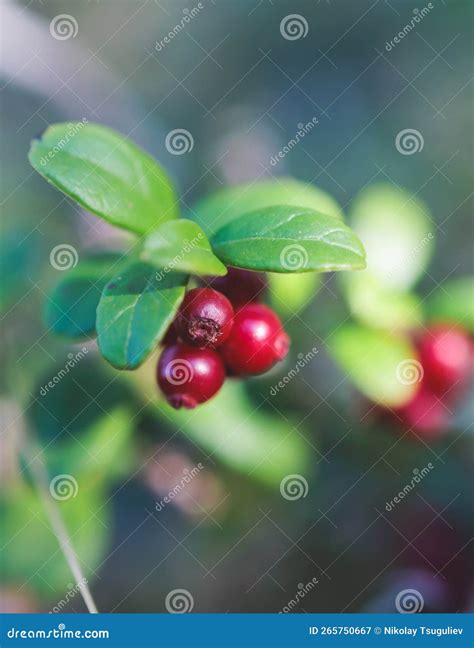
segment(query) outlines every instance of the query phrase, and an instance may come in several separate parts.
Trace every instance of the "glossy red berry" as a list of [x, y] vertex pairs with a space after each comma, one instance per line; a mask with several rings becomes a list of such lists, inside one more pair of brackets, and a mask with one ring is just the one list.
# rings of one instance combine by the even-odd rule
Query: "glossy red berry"
[[426, 386], [421, 386], [414, 396], [411, 401], [401, 408], [398, 412], [406, 426], [413, 430], [417, 435], [427, 438], [433, 438], [437, 436], [445, 429], [449, 422], [449, 412], [438, 396], [431, 391]]
[[157, 369], [157, 379], [160, 387], [170, 405], [177, 409], [182, 407], [191, 409], [208, 400], [218, 392], [225, 379], [225, 369], [221, 357], [212, 349], [200, 349], [179, 343], [168, 347], [164, 350], [160, 357]]
[[229, 337], [220, 349], [221, 354], [230, 373], [234, 375], [250, 375], [263, 373], [268, 370], [277, 362], [285, 357], [289, 348], [289, 337], [283, 329], [280, 321], [276, 314], [267, 306], [260, 304], [250, 304], [237, 311], [234, 317], [234, 325]]
[[227, 339], [232, 327], [234, 311], [230, 301], [222, 294], [210, 288], [196, 288], [189, 291], [186, 295], [181, 306], [176, 319], [176, 328], [181, 339], [188, 344], [200, 347], [217, 347]]
[[211, 287], [219, 291], [228, 297], [235, 309], [263, 298], [266, 290], [266, 280], [264, 274], [237, 268], [229, 267], [227, 275], [212, 279], [210, 283]]
[[443, 394], [467, 378], [471, 365], [471, 342], [466, 333], [461, 328], [439, 325], [425, 333], [419, 345], [419, 353], [424, 372], [424, 381], [432, 390], [439, 394]]

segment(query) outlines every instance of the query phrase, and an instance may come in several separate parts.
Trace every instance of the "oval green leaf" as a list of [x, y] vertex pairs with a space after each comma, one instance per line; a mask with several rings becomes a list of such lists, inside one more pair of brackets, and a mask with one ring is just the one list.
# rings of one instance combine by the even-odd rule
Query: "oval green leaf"
[[30, 164], [53, 185], [74, 199], [83, 207], [112, 224], [138, 234], [143, 234], [155, 228], [161, 223], [176, 217], [178, 213], [177, 197], [170, 179], [158, 163], [150, 156], [118, 133], [108, 128], [92, 123], [77, 122], [72, 124], [62, 123], [50, 126], [39, 140], [33, 140], [29, 154]]
[[207, 237], [199, 225], [192, 221], [185, 219], [178, 219], [165, 223], [151, 233], [145, 240], [141, 258], [166, 272], [179, 271], [197, 275], [225, 275], [227, 271], [226, 267], [214, 254]]
[[342, 219], [342, 211], [338, 204], [329, 194], [314, 186], [288, 177], [284, 177], [229, 187], [216, 192], [200, 200], [194, 205], [188, 217], [199, 223], [204, 230], [211, 236], [229, 222], [251, 211], [257, 210], [276, 205], [289, 205], [313, 209], [322, 213]]
[[361, 269], [365, 267], [365, 255], [363, 246], [352, 230], [341, 221], [331, 216], [324, 215], [311, 209], [281, 205], [251, 212], [229, 223], [217, 232], [211, 241], [215, 254], [227, 265], [259, 271], [297, 273], [314, 271], [319, 272]]
[[126, 257], [119, 253], [105, 252], [92, 255], [80, 260], [77, 266], [69, 270], [66, 275], [60, 279], [48, 298], [46, 306], [46, 321], [49, 328], [53, 329], [55, 333], [73, 338], [79, 338], [91, 335], [95, 332], [96, 320], [96, 311], [103, 289], [113, 276], [120, 272], [124, 265], [129, 263]]
[[350, 224], [364, 243], [367, 255], [367, 269], [364, 275], [375, 277], [380, 284], [392, 290], [402, 291], [407, 290], [415, 283], [429, 263], [434, 247], [434, 230], [428, 208], [419, 200], [411, 196], [408, 192], [388, 184], [380, 183], [369, 187], [358, 194], [351, 210]]
[[144, 263], [136, 263], [114, 278], [105, 287], [97, 309], [97, 331], [99, 348], [104, 358], [118, 369], [133, 369], [140, 365], [153, 350], [165, 333], [174, 316], [184, 296], [187, 279], [186, 275], [175, 273], [162, 275], [153, 267]]
[[416, 350], [406, 337], [392, 335], [386, 332], [355, 325], [346, 325], [337, 330], [328, 340], [329, 352], [356, 386], [365, 396], [377, 403], [387, 406], [396, 407], [404, 405], [418, 389], [423, 374]]
[[428, 312], [430, 321], [451, 323], [460, 325], [474, 334], [474, 276], [470, 275], [453, 279], [442, 284], [442, 286], [435, 291], [428, 301]]

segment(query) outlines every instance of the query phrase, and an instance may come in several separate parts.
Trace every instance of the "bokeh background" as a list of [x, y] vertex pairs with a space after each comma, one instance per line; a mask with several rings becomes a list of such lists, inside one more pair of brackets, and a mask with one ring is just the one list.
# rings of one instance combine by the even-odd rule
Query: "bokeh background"
[[[390, 0], [273, 0], [203, 0], [188, 22], [182, 22], [199, 3], [176, 0], [68, 2], [2, 0], [2, 234], [1, 253], [2, 365], [1, 510], [2, 582], [0, 594], [4, 611], [81, 611], [85, 609], [44, 510], [30, 465], [40, 445], [49, 476], [72, 475], [79, 486], [74, 497], [58, 502], [99, 610], [107, 612], [161, 612], [168, 593], [182, 588], [192, 596], [194, 612], [323, 612], [394, 611], [397, 594], [411, 588], [422, 596], [424, 611], [472, 611], [474, 591], [470, 576], [472, 541], [472, 396], [466, 391], [450, 410], [449, 421], [435, 437], [414, 430], [374, 408], [394, 386], [390, 367], [361, 340], [348, 353], [338, 347], [338, 333], [348, 326], [367, 327], [373, 336], [388, 335], [398, 358], [400, 337], [409, 345], [412, 332], [425, 328], [442, 301], [459, 324], [472, 325], [472, 291], [452, 288], [472, 272], [472, 3], [436, 0], [428, 4]], [[265, 377], [227, 388], [210, 406], [178, 415], [163, 404], [153, 384], [151, 365], [135, 373], [117, 374], [98, 356], [93, 340], [73, 345], [49, 332], [42, 313], [60, 272], [50, 264], [51, 249], [66, 242], [82, 255], [89, 247], [127, 248], [131, 239], [88, 214], [45, 182], [27, 163], [28, 143], [51, 123], [85, 119], [114, 127], [150, 152], [168, 169], [178, 188], [184, 213], [205, 194], [229, 185], [289, 175], [316, 186], [338, 203], [350, 223], [374, 234], [369, 247], [379, 267], [388, 261], [387, 282], [372, 291], [370, 275], [355, 282], [328, 275], [284, 284], [271, 279], [268, 296], [293, 337], [289, 359]], [[165, 149], [166, 134], [177, 128], [189, 131], [195, 145], [181, 156]], [[292, 473], [304, 477], [304, 496], [291, 500], [281, 495], [281, 480]], [[40, 391], [83, 346], [86, 356], [46, 396]], [[314, 347], [316, 356], [276, 394], [271, 389]], [[283, 37], [281, 22], [292, 13], [304, 18], [301, 37]], [[386, 505], [429, 463], [429, 472], [392, 511]], [[55, 35], [52, 22], [61, 13], [74, 17], [73, 34]], [[317, 124], [275, 164], [271, 160], [314, 118]], [[397, 136], [407, 128], [415, 131], [415, 151], [397, 147]], [[193, 477], [166, 507], [159, 504], [194, 468]], [[429, 10], [392, 48], [388, 43], [427, 6]], [[167, 44], [159, 44], [177, 24], [185, 25]]]

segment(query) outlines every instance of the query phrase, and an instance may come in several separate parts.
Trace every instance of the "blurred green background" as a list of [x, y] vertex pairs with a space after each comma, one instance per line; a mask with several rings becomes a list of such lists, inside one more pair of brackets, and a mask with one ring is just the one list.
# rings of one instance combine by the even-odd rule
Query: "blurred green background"
[[[472, 611], [474, 591], [469, 575], [472, 546], [472, 394], [466, 393], [450, 414], [450, 423], [436, 439], [425, 438], [378, 414], [373, 402], [397, 405], [412, 388], [393, 378], [398, 363], [413, 357], [412, 334], [440, 316], [473, 330], [472, 256], [472, 3], [439, 1], [391, 50], [386, 46], [423, 7], [400, 1], [208, 0], [165, 46], [156, 45], [199, 4], [176, 1], [2, 2], [2, 231], [1, 254], [2, 361], [1, 513], [2, 581], [0, 596], [4, 610], [49, 611], [60, 603], [61, 611], [84, 610], [33, 483], [25, 445], [42, 443], [49, 476], [72, 475], [78, 487], [76, 496], [58, 502], [100, 611], [164, 612], [166, 594], [181, 587], [193, 595], [195, 612], [277, 612], [297, 598], [294, 612], [394, 611], [396, 594], [409, 587], [423, 594], [425, 611]], [[268, 297], [293, 337], [288, 360], [264, 377], [229, 386], [211, 403], [194, 412], [176, 413], [163, 403], [153, 383], [153, 362], [136, 372], [116, 373], [98, 356], [93, 340], [74, 345], [49, 333], [42, 314], [60, 272], [49, 263], [52, 248], [67, 243], [81, 254], [91, 248], [126, 248], [130, 239], [85, 212], [43, 181], [27, 164], [28, 143], [51, 123], [85, 119], [114, 127], [148, 150], [167, 168], [178, 186], [184, 214], [207, 193], [231, 185], [289, 175], [320, 188], [321, 209], [339, 211], [356, 228], [368, 250], [369, 270], [349, 276], [305, 275], [271, 279]], [[195, 146], [185, 155], [172, 155], [165, 147], [166, 134], [177, 128], [191, 132]], [[435, 469], [391, 512], [385, 506], [430, 461]], [[305, 478], [308, 494], [293, 500], [281, 496], [281, 480], [292, 473]], [[308, 34], [293, 40], [283, 37], [280, 22], [292, 13], [304, 17]], [[73, 14], [78, 33], [62, 40], [52, 36], [51, 23], [59, 14]], [[83, 346], [84, 358], [46, 394], [42, 389]], [[168, 505], [159, 504], [200, 462], [204, 467]], [[313, 347], [318, 353], [281, 389], [274, 388]], [[416, 152], [400, 149], [399, 134], [407, 128], [416, 131]], [[294, 146], [289, 144], [300, 128], [316, 118], [318, 123]], [[302, 597], [296, 596], [313, 577], [318, 584]]]

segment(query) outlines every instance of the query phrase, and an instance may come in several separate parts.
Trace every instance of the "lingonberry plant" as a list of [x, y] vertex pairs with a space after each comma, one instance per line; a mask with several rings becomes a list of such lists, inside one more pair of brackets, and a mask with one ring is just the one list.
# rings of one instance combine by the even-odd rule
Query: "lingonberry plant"
[[[288, 353], [289, 338], [275, 312], [258, 302], [265, 295], [265, 273], [298, 273], [364, 269], [366, 253], [357, 235], [337, 216], [320, 213], [321, 196], [311, 187], [293, 180], [278, 180], [252, 184], [237, 197], [224, 190], [204, 199], [180, 217], [177, 194], [166, 172], [153, 158], [117, 133], [102, 126], [88, 123], [76, 131], [68, 124], [52, 125], [31, 147], [29, 156], [32, 166], [53, 185], [76, 200], [84, 208], [113, 225], [136, 234], [136, 241], [128, 252], [84, 254], [54, 289], [47, 311], [48, 324], [58, 333], [74, 338], [97, 335], [99, 349], [104, 358], [116, 368], [125, 370], [136, 369], [160, 344], [164, 347], [157, 370], [157, 382], [171, 406], [191, 408], [211, 398], [223, 384], [226, 373], [241, 377], [265, 372]], [[186, 292], [191, 275], [205, 284]]]

